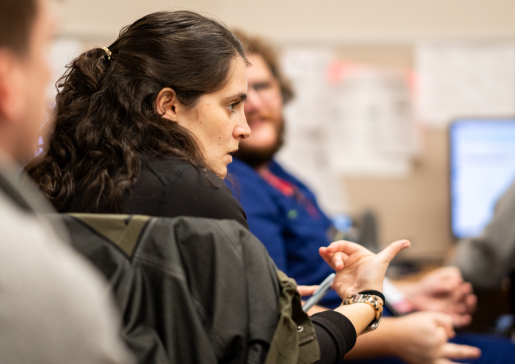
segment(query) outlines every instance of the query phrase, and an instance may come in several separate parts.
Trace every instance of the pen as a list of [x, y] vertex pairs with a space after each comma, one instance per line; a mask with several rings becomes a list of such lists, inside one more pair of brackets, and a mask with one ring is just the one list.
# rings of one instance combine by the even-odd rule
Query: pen
[[320, 301], [327, 292], [331, 287], [332, 284], [335, 277], [335, 273], [332, 273], [324, 280], [313, 294], [312, 297], [307, 300], [303, 306], [303, 311], [306, 312], [313, 306]]

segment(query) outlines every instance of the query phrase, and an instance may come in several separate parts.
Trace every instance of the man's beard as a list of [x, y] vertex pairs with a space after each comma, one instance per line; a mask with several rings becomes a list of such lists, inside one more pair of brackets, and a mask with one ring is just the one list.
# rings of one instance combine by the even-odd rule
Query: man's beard
[[251, 166], [251, 167], [256, 168], [270, 162], [275, 154], [279, 151], [283, 144], [284, 140], [284, 120], [281, 120], [277, 128], [277, 136], [275, 141], [272, 145], [265, 147], [257, 147], [248, 145], [244, 142], [240, 144], [238, 152], [235, 153], [235, 156]]

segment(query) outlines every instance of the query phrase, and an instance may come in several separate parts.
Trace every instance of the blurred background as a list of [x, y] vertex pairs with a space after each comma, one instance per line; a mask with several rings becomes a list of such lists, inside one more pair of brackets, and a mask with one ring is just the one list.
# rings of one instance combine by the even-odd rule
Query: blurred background
[[[380, 245], [402, 238], [410, 239], [413, 245], [402, 258], [413, 262], [436, 263], [443, 262], [457, 238], [475, 233], [467, 224], [480, 225], [488, 221], [495, 201], [509, 185], [515, 171], [515, 136], [500, 149], [495, 149], [496, 140], [509, 134], [502, 129], [513, 122], [504, 120], [515, 116], [515, 2], [506, 0], [294, 0], [187, 0], [66, 0], [60, 2], [62, 25], [51, 54], [55, 80], [64, 72], [64, 65], [78, 53], [93, 46], [107, 46], [113, 42], [121, 28], [148, 13], [159, 10], [192, 9], [221, 20], [230, 27], [265, 37], [277, 45], [286, 73], [293, 82], [298, 95], [286, 110], [287, 132], [286, 145], [279, 158], [318, 192], [322, 206], [339, 220], [342, 229], [347, 229], [347, 216], [357, 220], [366, 211], [372, 211], [376, 217]], [[496, 164], [504, 180], [482, 169]], [[456, 125], [456, 136], [450, 137], [449, 125]], [[490, 198], [477, 202], [473, 198], [486, 195]], [[473, 130], [476, 126], [486, 127], [487, 132]], [[475, 136], [460, 133], [470, 129]], [[454, 157], [450, 153], [451, 144], [456, 150]], [[500, 131], [488, 128], [500, 124]], [[478, 136], [487, 136], [486, 140], [477, 140]], [[56, 93], [51, 88], [49, 98]], [[494, 177], [483, 181], [482, 176]]]

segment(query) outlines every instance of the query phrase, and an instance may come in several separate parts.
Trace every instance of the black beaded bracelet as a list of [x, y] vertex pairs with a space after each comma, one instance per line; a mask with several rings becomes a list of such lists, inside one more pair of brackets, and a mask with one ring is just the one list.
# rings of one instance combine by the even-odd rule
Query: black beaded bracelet
[[379, 297], [383, 300], [383, 307], [386, 303], [385, 296], [380, 292], [376, 290], [364, 290], [366, 291], [362, 291], [358, 293], [361, 294], [375, 295]]

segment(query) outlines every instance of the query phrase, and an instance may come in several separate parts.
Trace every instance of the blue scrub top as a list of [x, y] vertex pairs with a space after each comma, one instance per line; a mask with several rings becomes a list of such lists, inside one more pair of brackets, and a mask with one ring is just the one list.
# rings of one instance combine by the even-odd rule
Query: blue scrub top
[[[294, 197], [286, 196], [268, 183], [252, 168], [240, 160], [236, 159], [227, 169], [236, 181], [236, 186], [226, 182], [236, 198], [239, 199], [246, 213], [250, 230], [263, 242], [277, 266], [289, 276], [297, 280], [298, 284], [305, 285], [319, 284], [333, 271], [318, 254], [319, 247], [328, 245], [332, 240], [332, 225], [330, 220], [320, 209], [313, 194], [306, 186], [286, 171], [276, 162], [271, 162], [270, 169], [274, 175], [295, 185], [317, 210], [317, 216], [312, 216], [303, 202]], [[479, 347], [482, 351], [482, 356], [476, 360], [464, 360], [468, 363], [481, 364], [498, 364], [512, 362], [515, 355], [515, 347], [509, 339], [475, 334], [458, 334], [451, 342]], [[345, 361], [349, 364], [357, 363], [364, 364], [404, 364], [399, 358], [375, 358], [361, 361]], [[322, 306], [333, 308], [341, 304], [341, 300], [333, 289], [319, 302]], [[383, 315], [387, 316], [392, 314], [385, 308]]]
[[[287, 196], [271, 185], [251, 167], [237, 158], [228, 167], [228, 171], [236, 183], [226, 182], [237, 200], [238, 198], [246, 213], [248, 224], [251, 231], [265, 246], [278, 268], [297, 281], [298, 285], [311, 285], [320, 284], [333, 270], [319, 255], [319, 248], [330, 244], [335, 231], [329, 218], [322, 212], [317, 203], [314, 194], [301, 182], [286, 171], [277, 162], [272, 161], [269, 168], [274, 175], [294, 185], [298, 190], [301, 196]], [[341, 304], [341, 300], [335, 291], [331, 290], [319, 304], [332, 308]]]

